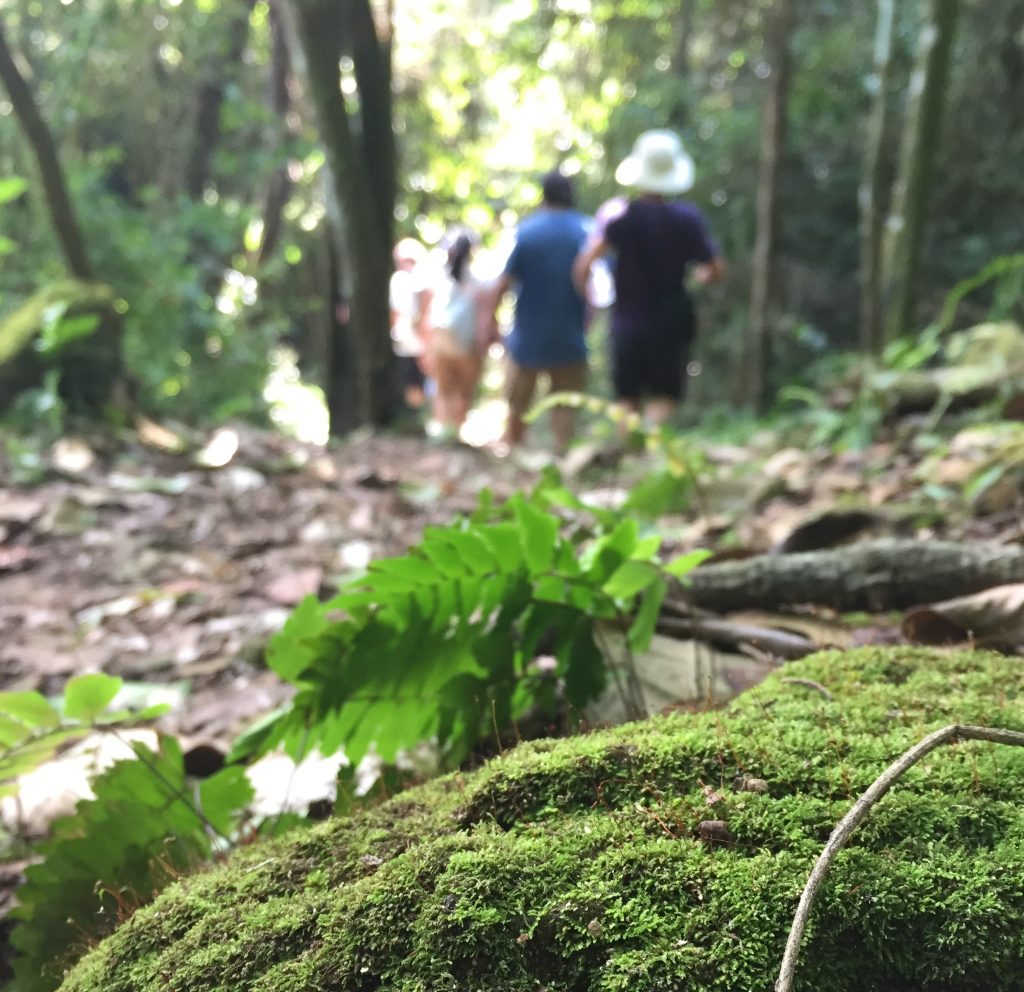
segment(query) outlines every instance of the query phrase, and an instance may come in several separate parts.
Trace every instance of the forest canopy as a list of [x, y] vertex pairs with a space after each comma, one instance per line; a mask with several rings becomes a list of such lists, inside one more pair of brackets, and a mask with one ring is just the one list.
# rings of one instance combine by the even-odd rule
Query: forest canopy
[[[433, 245], [452, 222], [466, 223], [493, 247], [537, 200], [539, 175], [556, 165], [575, 177], [580, 204], [591, 212], [615, 192], [613, 167], [646, 128], [678, 130], [698, 164], [693, 199], [707, 214], [731, 266], [728, 281], [704, 299], [703, 373], [694, 387], [700, 405], [737, 401], [732, 369], [754, 351], [754, 393], [766, 401], [816, 358], [845, 350], [878, 350], [880, 332], [863, 326], [872, 305], [885, 309], [885, 339], [913, 333], [932, 320], [947, 289], [1019, 247], [1019, 163], [1024, 153], [1024, 14], [1018, 0], [940, 0], [911, 4], [850, 5], [823, 0], [637, 2], [485, 0], [462, 4], [231, 0], [5, 0], [2, 10], [8, 98], [0, 104], [1, 313], [20, 316], [59, 343], [0, 365], [3, 399], [42, 386], [88, 408], [91, 396], [73, 383], [76, 362], [107, 368], [122, 361], [133, 399], [145, 411], [193, 420], [265, 416], [264, 381], [282, 343], [297, 348], [306, 378], [325, 388], [336, 434], [364, 420], [386, 421], [395, 403], [385, 384], [361, 385], [360, 363], [380, 364], [387, 346], [382, 286], [392, 237], [411, 234]], [[367, 195], [350, 186], [339, 143], [347, 132], [366, 163]], [[100, 308], [58, 287], [69, 276], [109, 287], [114, 303]], [[26, 141], [26, 100], [63, 176], [64, 202], [34, 139]], [[898, 244], [864, 255], [872, 239], [898, 238], [917, 213], [918, 249]], [[964, 304], [962, 322], [993, 312], [991, 288]], [[892, 317], [902, 274], [913, 294]], [[338, 303], [352, 297], [351, 326], [338, 324]], [[947, 68], [937, 63], [933, 36], [949, 46]], [[7, 320], [0, 354], [18, 349]], [[1012, 311], [1014, 294], [1004, 292], [996, 316]], [[926, 78], [932, 105], [914, 103]]]

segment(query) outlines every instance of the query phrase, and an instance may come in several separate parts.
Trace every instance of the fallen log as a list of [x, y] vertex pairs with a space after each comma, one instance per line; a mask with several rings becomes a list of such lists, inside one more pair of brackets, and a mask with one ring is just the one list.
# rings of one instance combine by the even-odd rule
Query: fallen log
[[860, 543], [832, 550], [794, 554], [767, 554], [743, 560], [702, 565], [689, 574], [688, 604], [720, 613], [749, 608], [768, 609], [801, 604], [823, 605], [842, 611], [882, 612], [950, 599], [1008, 583], [1024, 582], [1024, 548], [991, 544], [966, 545], [953, 542], [888, 539]]

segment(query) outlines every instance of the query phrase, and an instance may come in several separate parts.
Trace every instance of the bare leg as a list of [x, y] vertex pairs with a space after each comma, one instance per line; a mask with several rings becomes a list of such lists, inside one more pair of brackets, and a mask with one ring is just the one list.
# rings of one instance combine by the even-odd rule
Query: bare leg
[[[549, 370], [550, 391], [554, 393], [567, 392], [580, 393], [585, 390], [587, 375], [587, 366], [585, 362], [555, 367]], [[555, 440], [556, 454], [562, 455], [567, 451], [574, 434], [576, 417], [574, 408], [560, 405], [552, 408], [551, 413], [552, 430]]]
[[657, 427], [669, 422], [672, 418], [676, 410], [677, 402], [669, 397], [654, 397], [645, 405], [644, 418], [648, 426]]
[[426, 399], [423, 388], [418, 386], [406, 386], [404, 392], [405, 401], [407, 406], [414, 410], [419, 410], [424, 406]]
[[520, 445], [524, 441], [527, 430], [523, 417], [531, 404], [536, 386], [537, 370], [518, 366], [510, 359], [506, 367], [506, 396], [508, 403], [508, 416], [503, 440], [510, 446]]
[[551, 409], [551, 421], [555, 442], [555, 453], [560, 456], [565, 454], [574, 435], [575, 423], [575, 409], [565, 406], [556, 406]]
[[506, 424], [506, 428], [503, 440], [511, 446], [521, 445], [525, 438], [526, 432], [526, 425], [521, 417], [510, 410]]

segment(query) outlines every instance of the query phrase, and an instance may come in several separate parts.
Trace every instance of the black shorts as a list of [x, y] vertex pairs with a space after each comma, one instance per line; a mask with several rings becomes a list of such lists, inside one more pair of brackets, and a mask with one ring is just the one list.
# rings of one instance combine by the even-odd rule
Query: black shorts
[[613, 334], [611, 338], [611, 358], [612, 380], [615, 397], [620, 400], [637, 401], [644, 398], [661, 397], [679, 401], [685, 396], [686, 369], [689, 359], [691, 336]]
[[399, 366], [400, 380], [403, 388], [424, 388], [426, 379], [417, 359], [409, 356], [396, 356]]

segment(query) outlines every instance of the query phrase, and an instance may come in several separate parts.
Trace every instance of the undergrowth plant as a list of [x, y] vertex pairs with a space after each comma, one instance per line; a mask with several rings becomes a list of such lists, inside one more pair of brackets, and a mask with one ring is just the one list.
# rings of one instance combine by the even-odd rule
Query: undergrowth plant
[[[298, 690], [288, 706], [252, 729], [236, 743], [236, 758], [283, 746], [296, 758], [314, 747], [328, 754], [342, 748], [350, 762], [357, 763], [373, 749], [385, 763], [425, 741], [435, 742], [447, 766], [465, 759], [479, 738], [506, 730], [534, 709], [550, 711], [559, 703], [573, 712], [600, 695], [612, 671], [598, 641], [597, 623], [611, 623], [626, 631], [627, 652], [643, 650], [649, 643], [670, 579], [682, 577], [702, 560], [703, 553], [682, 556], [662, 567], [657, 558], [660, 537], [643, 533], [635, 519], [585, 505], [550, 476], [530, 497], [519, 493], [496, 511], [485, 497], [476, 515], [446, 527], [427, 528], [421, 543], [404, 556], [377, 561], [326, 603], [310, 597], [300, 604], [267, 649], [268, 666]], [[644, 716], [627, 656], [620, 691], [634, 716]], [[556, 508], [588, 511], [591, 523], [564, 529]]]
[[[175, 877], [230, 846], [237, 833], [239, 815], [252, 800], [252, 789], [241, 767], [226, 768], [198, 784], [186, 780], [181, 747], [173, 737], [159, 733], [155, 750], [137, 742], [130, 744], [135, 760], [119, 761], [91, 782], [94, 798], [80, 801], [74, 813], [57, 821], [46, 839], [35, 845], [12, 917], [17, 923], [10, 940], [17, 953], [13, 987], [20, 992], [47, 992], [60, 983], [64, 967]], [[116, 734], [162, 714], [167, 707], [157, 706], [138, 711], [111, 708], [123, 686], [121, 679], [101, 674], [88, 674], [70, 680], [62, 697], [53, 703], [37, 692], [0, 692], [0, 795], [15, 795], [19, 778], [57, 756], [61, 750], [92, 733]]]
[[683, 435], [665, 425], [647, 426], [638, 413], [628, 411], [615, 401], [579, 392], [556, 392], [548, 395], [533, 407], [526, 416], [527, 422], [532, 423], [553, 407], [564, 406], [594, 414], [608, 422], [623, 440], [624, 445], [647, 451], [652, 463], [643, 477], [630, 488], [619, 512], [634, 514], [647, 521], [653, 521], [663, 514], [683, 509], [700, 496], [700, 479], [709, 471], [709, 464], [702, 450]]

